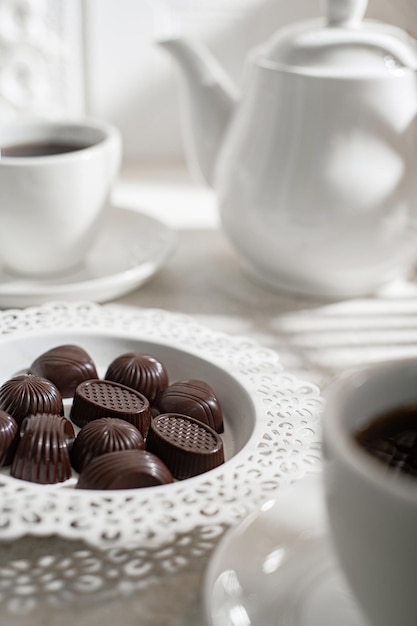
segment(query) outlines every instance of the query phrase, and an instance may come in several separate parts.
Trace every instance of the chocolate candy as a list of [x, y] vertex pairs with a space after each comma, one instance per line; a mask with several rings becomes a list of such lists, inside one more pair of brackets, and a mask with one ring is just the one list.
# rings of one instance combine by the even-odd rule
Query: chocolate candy
[[10, 472], [13, 477], [36, 483], [51, 484], [62, 482], [70, 478], [72, 474], [68, 444], [74, 436], [74, 430], [72, 425], [66, 418], [59, 415], [45, 414], [39, 414], [26, 417], [21, 426], [21, 438], [14, 456]]
[[90, 421], [104, 417], [116, 417], [127, 421], [134, 425], [145, 438], [148, 431], [151, 419], [151, 412], [149, 402], [146, 397], [134, 390], [118, 383], [104, 380], [95, 379], [81, 383], [77, 388], [74, 397], [70, 415], [73, 422], [81, 428]]
[[160, 413], [177, 413], [187, 415], [198, 420], [212, 428], [218, 433], [222, 433], [224, 430], [222, 411], [218, 400], [213, 390], [206, 382], [199, 380], [186, 380], [173, 383], [164, 391], [159, 394], [155, 400], [155, 404]]
[[31, 414], [42, 413], [46, 413], [63, 415], [64, 411], [62, 397], [56, 386], [49, 380], [40, 376], [29, 374], [25, 374], [15, 376], [4, 383], [0, 388], [0, 408], [10, 414], [17, 422], [20, 425], [24, 418]]
[[94, 420], [81, 428], [72, 446], [71, 455], [72, 466], [77, 472], [81, 472], [84, 467], [94, 458], [103, 454], [122, 450], [133, 449], [145, 449], [145, 442], [143, 436], [135, 426], [127, 421], [116, 418], [108, 418], [106, 417]]
[[125, 450], [104, 454], [95, 458], [85, 467], [81, 473], [76, 487], [80, 489], [99, 489], [103, 490], [140, 488], [168, 484], [173, 482], [173, 478], [169, 470], [159, 458], [145, 450]]
[[12, 460], [18, 441], [19, 428], [17, 423], [11, 415], [0, 409], [0, 466], [5, 466], [10, 464]]
[[168, 385], [168, 375], [164, 365], [154, 357], [145, 353], [137, 353], [132, 352], [121, 355], [113, 360], [109, 366], [105, 375], [105, 379], [120, 383], [138, 391], [147, 397], [150, 402], [154, 400], [157, 394], [164, 390]]
[[98, 377], [96, 367], [91, 357], [83, 348], [71, 344], [55, 347], [45, 352], [35, 359], [29, 368], [28, 373], [41, 376], [53, 382], [59, 390], [63, 398], [68, 398], [72, 397], [78, 384], [86, 380]]
[[[11, 473], [14, 477], [41, 483], [62, 482], [71, 476], [71, 465], [80, 475], [78, 488], [95, 489], [124, 489], [171, 483], [175, 478], [181, 480], [207, 471], [224, 462], [223, 442], [217, 433], [223, 432], [223, 416], [219, 401], [210, 385], [201, 380], [193, 379], [176, 382], [168, 386], [168, 372], [158, 359], [144, 352], [125, 352], [108, 364], [104, 380], [98, 377], [96, 366], [87, 352], [78, 345], [62, 344], [42, 353], [31, 363], [28, 373], [12, 377], [0, 387], [0, 464], [11, 463]], [[63, 397], [73, 399], [69, 418], [81, 429], [76, 438], [71, 421], [64, 418]], [[155, 418], [151, 426], [151, 402]]]
[[224, 462], [224, 452], [222, 439], [213, 429], [197, 420], [184, 415], [170, 413], [157, 416], [152, 421], [146, 442], [147, 449], [163, 460], [175, 478], [181, 480], [200, 474], [216, 467]]

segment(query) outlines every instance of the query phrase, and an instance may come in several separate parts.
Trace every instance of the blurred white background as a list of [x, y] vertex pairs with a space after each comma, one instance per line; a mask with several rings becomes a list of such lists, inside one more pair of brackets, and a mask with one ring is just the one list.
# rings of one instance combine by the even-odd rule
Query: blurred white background
[[[320, 0], [116, 0], [0, 0], [0, 114], [3, 120], [18, 115], [41, 115], [54, 116], [87, 114], [105, 118], [117, 125], [123, 133], [125, 159], [158, 160], [182, 159], [183, 153], [179, 120], [178, 92], [174, 67], [171, 60], [153, 44], [159, 36], [179, 32], [204, 40], [238, 83], [247, 51], [285, 23], [320, 15]], [[370, 0], [367, 16], [397, 24], [417, 36], [417, 0]]]

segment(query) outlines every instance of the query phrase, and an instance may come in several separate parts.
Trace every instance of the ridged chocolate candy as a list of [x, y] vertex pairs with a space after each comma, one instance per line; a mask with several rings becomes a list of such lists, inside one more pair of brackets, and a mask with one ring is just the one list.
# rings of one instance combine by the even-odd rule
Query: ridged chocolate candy
[[220, 404], [211, 386], [204, 381], [191, 379], [183, 381], [174, 382], [158, 395], [155, 401], [155, 405], [160, 413], [177, 413], [186, 415], [194, 418], [209, 426], [219, 433], [224, 432], [223, 416]]
[[104, 417], [113, 417], [125, 420], [133, 424], [145, 438], [148, 431], [151, 419], [151, 412], [149, 402], [145, 396], [130, 388], [115, 382], [97, 379], [80, 383], [75, 392], [70, 415], [73, 422], [80, 427], [96, 419]]
[[104, 454], [94, 459], [84, 468], [79, 477], [77, 488], [82, 489], [106, 490], [117, 489], [128, 489], [141, 488], [168, 484], [173, 482], [173, 478], [169, 470], [162, 461], [152, 454], [143, 450], [126, 450]]
[[59, 390], [63, 398], [69, 398], [73, 396], [76, 388], [81, 382], [98, 377], [96, 367], [90, 355], [82, 348], [76, 345], [69, 344], [55, 347], [43, 353], [34, 360], [27, 373], [35, 374], [46, 378], [54, 383]]
[[184, 415], [170, 413], [157, 416], [152, 421], [146, 442], [147, 450], [158, 456], [167, 466], [174, 477], [179, 480], [185, 479], [205, 472], [216, 467], [224, 462], [224, 452], [222, 439], [213, 429], [197, 420]]
[[60, 415], [44, 414], [38, 414], [26, 417], [21, 426], [21, 438], [14, 456], [11, 468], [11, 475], [16, 478], [32, 482], [44, 484], [53, 484], [64, 481], [70, 478], [72, 474], [68, 444], [74, 436], [74, 430], [70, 421]]
[[0, 410], [0, 466], [5, 466], [10, 464], [12, 460], [18, 441], [19, 428], [15, 419], [5, 411]]
[[130, 352], [119, 356], [111, 362], [105, 375], [105, 379], [120, 383], [138, 391], [147, 397], [151, 403], [159, 392], [164, 390], [168, 385], [168, 374], [163, 364], [154, 357], [145, 353], [138, 353]]
[[81, 472], [84, 467], [94, 458], [107, 453], [123, 450], [134, 449], [145, 449], [145, 442], [143, 436], [135, 426], [127, 421], [116, 418], [106, 418], [95, 419], [81, 428], [72, 446], [71, 455], [72, 466], [77, 472]]
[[49, 380], [40, 376], [29, 374], [25, 374], [15, 376], [4, 383], [0, 388], [0, 408], [10, 414], [17, 422], [20, 425], [24, 418], [32, 414], [41, 413], [58, 414], [63, 416], [64, 412], [62, 397], [56, 386]]

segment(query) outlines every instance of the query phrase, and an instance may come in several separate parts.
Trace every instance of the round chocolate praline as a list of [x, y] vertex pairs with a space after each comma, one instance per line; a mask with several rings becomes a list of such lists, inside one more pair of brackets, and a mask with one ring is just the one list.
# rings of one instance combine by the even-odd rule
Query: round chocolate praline
[[29, 374], [22, 374], [14, 377], [6, 381], [0, 388], [0, 408], [10, 414], [16, 421], [20, 425], [24, 418], [31, 414], [44, 413], [63, 415], [64, 411], [62, 397], [57, 387], [49, 380], [40, 376]]
[[156, 358], [146, 353], [130, 352], [119, 356], [110, 363], [107, 370], [104, 378], [125, 385], [134, 389], [146, 396], [151, 403], [157, 395], [168, 386], [168, 374], [163, 364]]
[[80, 473], [83, 469], [92, 459], [101, 455], [107, 453], [130, 449], [145, 449], [145, 442], [141, 432], [132, 424], [122, 419], [105, 417], [92, 421], [82, 427], [74, 441], [71, 452], [71, 459], [73, 468]]
[[107, 453], [93, 459], [81, 472], [76, 488], [81, 489], [105, 490], [134, 489], [168, 484], [173, 482], [173, 477], [166, 465], [156, 456], [144, 450], [125, 450], [116, 452]]
[[18, 424], [14, 418], [6, 412], [0, 409], [0, 466], [5, 466], [10, 465], [18, 442], [19, 430]]
[[157, 397], [154, 404], [160, 413], [176, 413], [186, 415], [194, 418], [209, 426], [219, 433], [224, 432], [223, 416], [221, 407], [213, 389], [209, 384], [201, 380], [195, 379], [178, 381], [171, 384], [162, 392]]
[[21, 437], [11, 465], [11, 476], [19, 479], [42, 484], [53, 484], [67, 480], [72, 476], [68, 443], [73, 439], [75, 433], [71, 422], [62, 416], [54, 414], [37, 414], [29, 416], [23, 420], [21, 427]]
[[98, 379], [82, 382], [76, 389], [71, 409], [70, 418], [77, 426], [82, 427], [89, 422], [104, 417], [111, 417], [123, 419], [137, 427], [145, 438], [148, 431], [151, 419], [151, 411], [148, 399], [142, 394], [130, 388], [115, 382]]
[[81, 382], [98, 377], [96, 367], [90, 355], [82, 348], [76, 345], [69, 344], [55, 347], [43, 353], [34, 360], [29, 369], [28, 373], [42, 376], [53, 382], [59, 390], [63, 398], [71, 398], [74, 394], [76, 388]]

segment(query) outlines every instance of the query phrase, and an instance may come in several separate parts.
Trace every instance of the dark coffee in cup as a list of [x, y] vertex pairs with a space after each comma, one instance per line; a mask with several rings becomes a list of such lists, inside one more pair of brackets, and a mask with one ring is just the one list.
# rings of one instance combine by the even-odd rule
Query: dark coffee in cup
[[0, 157], [28, 157], [47, 156], [63, 154], [80, 150], [89, 146], [85, 144], [66, 142], [32, 142], [30, 143], [22, 143], [5, 146], [0, 148]]
[[378, 416], [362, 429], [354, 434], [359, 444], [363, 447], [373, 456], [395, 471], [417, 477], [417, 404], [412, 404], [400, 407]]

